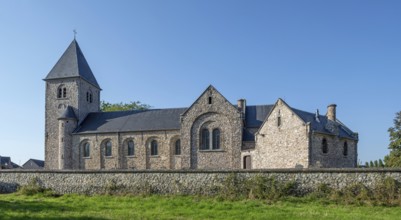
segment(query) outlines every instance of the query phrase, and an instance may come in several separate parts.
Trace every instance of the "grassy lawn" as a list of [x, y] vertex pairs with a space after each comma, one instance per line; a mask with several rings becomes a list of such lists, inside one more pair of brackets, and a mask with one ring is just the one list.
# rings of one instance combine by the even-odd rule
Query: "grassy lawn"
[[294, 198], [284, 199], [278, 202], [270, 203], [258, 200], [227, 201], [221, 201], [217, 199], [181, 196], [150, 196], [146, 197], [134, 196], [94, 196], [66, 195], [59, 197], [46, 197], [39, 195], [27, 196], [12, 194], [0, 194], [0, 219], [303, 219], [401, 219], [401, 207], [362, 206], [351, 206], [332, 204], [324, 204], [323, 202], [313, 201], [303, 198]]

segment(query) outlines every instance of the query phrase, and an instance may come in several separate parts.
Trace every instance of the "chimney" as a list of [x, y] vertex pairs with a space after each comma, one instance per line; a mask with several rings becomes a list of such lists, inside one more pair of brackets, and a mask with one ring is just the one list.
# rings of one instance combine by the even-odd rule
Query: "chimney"
[[239, 99], [237, 102], [237, 106], [239, 110], [244, 114], [242, 115], [245, 115], [246, 105], [246, 100], [244, 99]]
[[327, 108], [327, 112], [326, 116], [327, 116], [329, 120], [334, 121], [336, 121], [336, 106], [338, 105], [334, 104], [330, 104]]

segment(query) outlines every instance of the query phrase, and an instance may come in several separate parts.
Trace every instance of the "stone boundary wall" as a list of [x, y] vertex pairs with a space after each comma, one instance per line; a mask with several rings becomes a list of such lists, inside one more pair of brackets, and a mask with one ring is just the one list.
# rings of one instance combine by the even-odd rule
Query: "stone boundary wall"
[[368, 187], [372, 187], [379, 181], [386, 177], [390, 177], [401, 182], [401, 169], [276, 169], [274, 170], [238, 170], [216, 171], [207, 170], [167, 171], [141, 171], [135, 170], [89, 171], [91, 170], [79, 171], [24, 170], [0, 170], [0, 193], [8, 193], [15, 192], [19, 186], [26, 185], [35, 178], [42, 187], [53, 189], [56, 193], [65, 194], [73, 193], [82, 194], [98, 194], [111, 192], [115, 192], [139, 194], [144, 193], [167, 194], [193, 195], [198, 194], [208, 195], [213, 193], [217, 189], [223, 185], [225, 179], [234, 174], [238, 179], [243, 181], [257, 176], [274, 177], [276, 180], [285, 182], [290, 181], [296, 181], [298, 188], [304, 192], [311, 191], [322, 183], [327, 184], [336, 189], [340, 189], [346, 186], [356, 183], [362, 183]]

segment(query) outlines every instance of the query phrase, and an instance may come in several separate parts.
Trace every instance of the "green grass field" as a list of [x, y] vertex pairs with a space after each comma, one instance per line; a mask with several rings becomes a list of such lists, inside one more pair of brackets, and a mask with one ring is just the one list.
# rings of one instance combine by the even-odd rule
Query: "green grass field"
[[42, 195], [27, 196], [14, 194], [0, 194], [0, 219], [303, 219], [401, 219], [401, 211], [400, 207], [393, 207], [340, 205], [302, 198], [289, 198], [283, 199], [277, 202], [269, 203], [265, 201], [257, 200], [226, 201], [217, 199], [181, 196], [149, 196], [145, 197], [137, 196], [96, 196], [66, 195], [58, 197], [46, 197]]

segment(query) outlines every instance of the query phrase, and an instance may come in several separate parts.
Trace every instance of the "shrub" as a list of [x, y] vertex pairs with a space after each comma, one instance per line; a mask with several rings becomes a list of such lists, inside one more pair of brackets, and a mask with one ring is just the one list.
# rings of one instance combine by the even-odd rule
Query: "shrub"
[[47, 189], [45, 188], [40, 185], [40, 179], [36, 177], [34, 177], [29, 181], [27, 185], [25, 185], [18, 187], [17, 194], [30, 196], [34, 195], [39, 194], [46, 196], [57, 196], [51, 189]]

